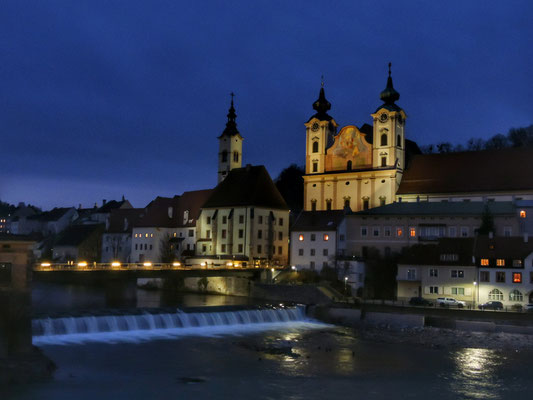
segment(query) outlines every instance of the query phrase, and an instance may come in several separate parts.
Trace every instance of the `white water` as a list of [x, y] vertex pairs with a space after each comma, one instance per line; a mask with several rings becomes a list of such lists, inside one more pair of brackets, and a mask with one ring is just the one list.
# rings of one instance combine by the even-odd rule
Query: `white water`
[[37, 319], [32, 321], [33, 341], [34, 345], [53, 344], [79, 344], [89, 342], [137, 342], [156, 339], [174, 338], [184, 336], [204, 336], [235, 335], [272, 330], [295, 330], [321, 328], [329, 326], [307, 318], [303, 307], [247, 310], [205, 313], [185, 313], [178, 310], [176, 313], [156, 314], [149, 313], [129, 315], [91, 316]]

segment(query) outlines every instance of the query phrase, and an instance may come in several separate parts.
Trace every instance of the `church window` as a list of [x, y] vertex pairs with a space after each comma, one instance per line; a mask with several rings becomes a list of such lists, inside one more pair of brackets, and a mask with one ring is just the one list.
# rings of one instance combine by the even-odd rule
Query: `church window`
[[347, 170], [350, 171], [352, 170], [352, 162], [350, 159], [347, 163]]
[[401, 137], [402, 136], [398, 134], [397, 137], [397, 147], [401, 147], [400, 148], [402, 147]]
[[386, 167], [387, 165], [387, 157], [382, 157], [381, 160], [381, 165], [382, 167]]
[[364, 210], [368, 210], [369, 208], [369, 199], [370, 198], [367, 197], [363, 198], [363, 208]]
[[382, 134], [381, 137], [381, 146], [387, 146], [387, 134]]
[[311, 201], [311, 209], [312, 211], [316, 211], [316, 205], [317, 201], [314, 199], [312, 200]]
[[317, 172], [318, 170], [318, 164], [317, 162], [313, 162], [312, 172]]
[[319, 151], [319, 146], [318, 141], [314, 141], [312, 147], [312, 152], [314, 153], [318, 153]]
[[332, 201], [331, 199], [327, 199], [326, 202], [326, 207], [327, 211], [330, 211], [332, 208]]
[[228, 154], [227, 151], [223, 150], [225, 151], [222, 151], [221, 156], [221, 161], [223, 162], [227, 162], [227, 158]]
[[234, 152], [233, 157], [234, 162], [239, 162], [239, 154], [238, 152]]
[[380, 199], [380, 206], [384, 206], [386, 203], [386, 197], [384, 196], [380, 196], [379, 201]]
[[350, 208], [350, 198], [345, 198], [344, 201], [344, 207], [346, 208]]

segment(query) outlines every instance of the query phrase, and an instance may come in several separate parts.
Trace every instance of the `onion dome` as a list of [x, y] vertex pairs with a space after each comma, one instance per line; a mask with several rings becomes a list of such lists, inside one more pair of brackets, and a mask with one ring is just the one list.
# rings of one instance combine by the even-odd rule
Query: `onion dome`
[[309, 120], [315, 118], [321, 121], [331, 121], [333, 118], [326, 113], [331, 109], [331, 103], [326, 99], [325, 95], [324, 86], [324, 82], [322, 82], [321, 87], [318, 98], [313, 104], [313, 109], [317, 111]]
[[385, 103], [377, 109], [385, 108], [391, 111], [398, 111], [402, 109], [394, 103], [399, 100], [400, 96], [399, 92], [394, 89], [391, 74], [391, 63], [389, 63], [389, 74], [386, 87], [380, 94], [380, 99]]

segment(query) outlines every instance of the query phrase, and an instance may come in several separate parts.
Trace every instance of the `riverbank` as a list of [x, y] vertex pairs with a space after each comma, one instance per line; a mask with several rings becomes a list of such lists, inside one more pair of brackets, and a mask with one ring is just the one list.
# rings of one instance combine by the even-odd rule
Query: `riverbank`
[[0, 358], [0, 385], [13, 384], [23, 384], [51, 379], [56, 368], [54, 362], [44, 355], [42, 351], [37, 347], [33, 347], [29, 353], [4, 358]]

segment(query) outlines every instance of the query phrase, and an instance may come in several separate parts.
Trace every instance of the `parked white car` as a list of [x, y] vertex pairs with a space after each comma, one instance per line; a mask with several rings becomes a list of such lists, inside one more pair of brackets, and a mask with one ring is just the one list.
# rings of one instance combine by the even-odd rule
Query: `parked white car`
[[444, 307], [454, 307], [461, 308], [466, 307], [466, 303], [464, 301], [460, 301], [453, 298], [444, 297], [440, 297], [439, 299], [438, 297], [436, 302], [439, 306]]

